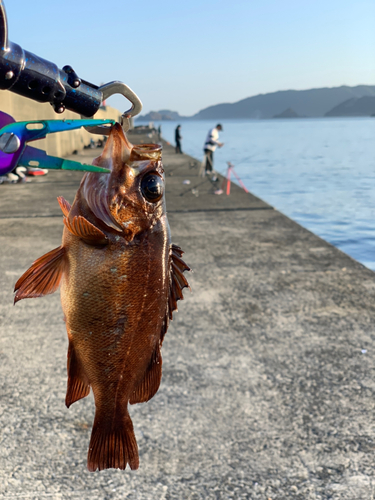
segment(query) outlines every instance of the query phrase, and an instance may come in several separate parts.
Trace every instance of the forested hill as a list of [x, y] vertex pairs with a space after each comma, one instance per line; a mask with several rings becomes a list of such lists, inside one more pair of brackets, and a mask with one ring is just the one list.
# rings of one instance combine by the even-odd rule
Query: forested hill
[[375, 86], [360, 85], [355, 87], [344, 86], [333, 88], [325, 88], [305, 90], [298, 91], [294, 90], [281, 91], [253, 96], [234, 103], [225, 103], [208, 107], [200, 111], [191, 118], [196, 119], [228, 119], [249, 118], [262, 119], [271, 118], [284, 112], [290, 107], [298, 116], [313, 117], [322, 117], [331, 111], [333, 108], [346, 101], [353, 98], [361, 98], [365, 96], [375, 96]]
[[358, 98], [351, 98], [335, 107], [328, 112], [326, 116], [338, 117], [343, 116], [370, 116], [375, 114], [375, 95], [373, 96], [365, 96]]

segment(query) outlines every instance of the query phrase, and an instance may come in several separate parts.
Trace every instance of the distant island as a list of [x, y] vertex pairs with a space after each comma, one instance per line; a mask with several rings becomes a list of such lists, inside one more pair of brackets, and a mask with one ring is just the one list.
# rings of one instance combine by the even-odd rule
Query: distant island
[[287, 108], [287, 109], [282, 112], [282, 113], [274, 115], [273, 119], [274, 118], [280, 118], [282, 119], [287, 118], [301, 118], [301, 116], [296, 113], [292, 108]]
[[193, 119], [194, 120], [249, 119], [293, 118], [304, 117], [358, 116], [372, 116], [375, 112], [375, 85], [360, 85], [353, 87], [345, 86], [330, 88], [324, 88], [304, 90], [289, 90], [257, 95], [232, 103], [224, 103], [207, 107], [190, 117], [180, 116], [178, 112], [167, 110], [153, 111], [137, 118], [144, 121], [169, 120], [180, 121]]
[[145, 121], [158, 121], [162, 120], [171, 121], [179, 121], [177, 120], [185, 118], [180, 116], [177, 112], [168, 110], [161, 110], [159, 111], [152, 111], [144, 115], [140, 115], [137, 119]]

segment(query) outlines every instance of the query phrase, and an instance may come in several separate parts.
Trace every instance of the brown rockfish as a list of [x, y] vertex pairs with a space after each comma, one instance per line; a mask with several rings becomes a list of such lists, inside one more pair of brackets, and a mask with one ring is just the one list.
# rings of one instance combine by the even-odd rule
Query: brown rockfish
[[138, 449], [127, 405], [151, 400], [159, 388], [162, 371], [162, 360], [160, 350], [173, 311], [177, 309], [177, 301], [183, 298], [182, 289], [189, 285], [182, 272], [190, 269], [181, 258], [183, 251], [171, 243], [165, 204], [163, 167], [161, 161], [161, 147], [157, 145], [130, 145], [120, 126], [116, 124], [112, 129], [102, 155], [94, 160], [94, 164], [111, 169], [111, 174], [85, 173], [72, 206], [60, 196], [58, 200], [64, 215], [64, 228], [62, 245], [36, 260], [15, 285], [15, 302], [25, 298], [38, 297], [53, 293], [61, 282], [61, 298], [69, 341], [66, 407], [88, 395], [92, 386], [96, 409], [88, 455], [88, 469], [92, 471], [113, 468], [125, 469], [127, 464], [133, 469], [137, 469], [139, 464]]

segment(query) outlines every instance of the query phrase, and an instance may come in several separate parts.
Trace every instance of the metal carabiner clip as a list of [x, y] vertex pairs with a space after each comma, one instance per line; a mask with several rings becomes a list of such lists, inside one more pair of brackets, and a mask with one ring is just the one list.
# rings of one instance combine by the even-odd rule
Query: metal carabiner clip
[[[103, 101], [113, 95], [118, 94], [122, 95], [132, 103], [131, 108], [124, 112], [121, 117], [121, 125], [125, 133], [130, 129], [130, 118], [135, 116], [141, 112], [142, 108], [142, 103], [138, 96], [125, 83], [118, 81], [113, 81], [98, 88], [103, 93]], [[84, 128], [91, 133], [105, 135], [109, 135], [110, 127], [98, 126], [93, 127], [89, 126]]]

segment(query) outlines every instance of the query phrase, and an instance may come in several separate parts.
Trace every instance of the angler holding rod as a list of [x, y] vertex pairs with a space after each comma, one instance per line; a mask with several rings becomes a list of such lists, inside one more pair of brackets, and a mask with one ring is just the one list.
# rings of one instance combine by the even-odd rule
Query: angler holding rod
[[213, 154], [217, 147], [221, 148], [225, 144], [219, 141], [219, 131], [222, 131], [224, 129], [220, 123], [211, 129], [210, 129], [207, 135], [204, 146], [204, 155], [205, 153], [204, 162], [204, 175], [212, 174], [212, 180], [217, 180], [217, 177], [214, 172], [213, 165]]

